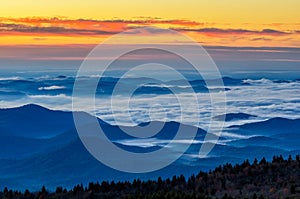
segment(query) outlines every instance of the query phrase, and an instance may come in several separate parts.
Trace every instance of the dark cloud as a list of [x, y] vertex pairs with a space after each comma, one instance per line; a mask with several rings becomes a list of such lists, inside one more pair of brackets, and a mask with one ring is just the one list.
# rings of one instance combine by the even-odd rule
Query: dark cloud
[[170, 20], [165, 20], [153, 18], [148, 18], [133, 20], [114, 19], [108, 20], [87, 19], [81, 18], [77, 19], [57, 18], [58, 17], [50, 18], [45, 18], [33, 17], [31, 18], [0, 18], [0, 32], [37, 33], [60, 34], [67, 34], [90, 35], [108, 35], [115, 34], [122, 31], [130, 29], [134, 26], [142, 27], [145, 26], [149, 26], [159, 24], [167, 24], [174, 25], [191, 26], [202, 25], [203, 23], [193, 21], [176, 19]]
[[277, 34], [290, 34], [286, 32], [285, 32], [272, 29], [264, 29], [260, 32], [262, 33]]
[[300, 53], [300, 48], [296, 47], [243, 47], [225, 46], [205, 46], [204, 45], [205, 49], [214, 50], [222, 50], [223, 52], [226, 51], [252, 51], [256, 52], [259, 51], [272, 51], [289, 52], [295, 52]]
[[186, 28], [177, 28], [173, 30], [182, 31], [187, 31], [203, 33], [220, 34], [257, 34], [276, 35], [281, 35], [292, 34], [290, 33], [281, 31], [270, 29], [264, 29], [261, 31], [252, 30], [244, 29], [229, 29], [211, 28], [202, 28], [198, 29]]
[[[134, 27], [142, 27], [160, 24], [165, 24], [170, 26], [168, 27], [179, 27], [171, 29], [183, 32], [195, 32], [200, 34], [223, 35], [229, 34], [242, 35], [256, 35], [259, 39], [266, 35], [278, 36], [292, 34], [298, 34], [299, 30], [287, 32], [274, 29], [250, 30], [252, 29], [225, 29], [212, 27], [210, 28], [199, 28], [199, 26], [207, 25], [209, 24], [194, 21], [178, 19], [165, 20], [158, 18], [141, 18], [133, 20], [114, 19], [108, 20], [87, 19], [81, 18], [77, 19], [57, 18], [59, 17], [49, 18], [44, 18], [35, 17], [31, 18], [0, 18], [0, 33], [10, 32], [23, 33], [58, 34], [71, 35], [109, 35], [118, 33], [125, 30], [131, 29]], [[152, 30], [161, 33], [164, 31], [158, 30]]]
[[96, 23], [114, 23], [135, 24], [169, 24], [197, 26], [198, 25], [204, 25], [205, 23], [198, 22], [189, 20], [179, 19], [174, 19], [164, 20], [160, 18], [156, 17], [138, 17], [139, 19], [126, 20], [122, 19], [99, 20], [97, 19], [89, 19], [81, 18], [77, 19], [57, 18], [59, 17], [47, 18], [34, 17], [30, 18], [0, 18], [0, 21], [9, 21], [17, 23], [23, 22], [26, 23], [34, 23], [32, 22], [41, 23], [51, 23], [55, 22], [66, 23], [75, 23], [79, 22]]
[[0, 26], [0, 32], [12, 32], [31, 33], [37, 33], [56, 34], [62, 34], [91, 35], [109, 35], [119, 33], [115, 31], [109, 31], [90, 29], [81, 29], [67, 28], [54, 26], [46, 27], [35, 26], [31, 26], [20, 24], [7, 24], [1, 23]]
[[259, 38], [254, 38], [250, 40], [252, 41], [270, 41], [273, 39], [261, 37], [257, 37]]

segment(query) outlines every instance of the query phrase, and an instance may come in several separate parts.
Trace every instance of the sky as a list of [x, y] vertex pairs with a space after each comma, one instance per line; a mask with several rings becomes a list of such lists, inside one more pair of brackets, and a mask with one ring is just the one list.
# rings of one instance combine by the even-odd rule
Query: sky
[[300, 2], [296, 0], [288, 0], [284, 1], [278, 0], [269, 1], [271, 0], [262, 1], [256, 0], [248, 1], [228, 0], [222, 1], [212, 0], [208, 1], [194, 0], [179, 1], [179, 0], [152, 1], [144, 0], [133, 0], [127, 1], [123, 0], [107, 1], [87, 0], [83, 2], [78, 0], [72, 1], [45, 1], [23, 0], [17, 0], [13, 1], [5, 1], [1, 3], [0, 12], [1, 13], [0, 24], [1, 35], [0, 42], [7, 45], [22, 44], [89, 44], [98, 43], [111, 35], [129, 28], [149, 25], [177, 30], [187, 34], [199, 42], [208, 45], [237, 46], [290, 46], [299, 47], [300, 14], [299, 10]]
[[[217, 61], [221, 60], [222, 64], [230, 60], [241, 59], [241, 49], [245, 59], [249, 59], [245, 51], [253, 57], [251, 61], [261, 61], [256, 59], [262, 59], [266, 62], [275, 61], [282, 65], [282, 62], [289, 63], [291, 67], [299, 67], [300, 27], [300, 0], [267, 0], [263, 1], [259, 0], [244, 1], [236, 0], [226, 0], [222, 1], [216, 0], [166, 0], [162, 1], [138, 0], [118, 0], [110, 1], [88, 0], [82, 1], [76, 0], [57, 1], [59, 0], [47, 1], [21, 0], [7, 1], [1, 0], [0, 15], [0, 69], [10, 64], [13, 66], [20, 65], [24, 59], [28, 61], [28, 59], [54, 61], [74, 61], [83, 56], [96, 45], [113, 35], [117, 33], [137, 27], [151, 26], [171, 29], [187, 35], [200, 44], [209, 48], [212, 55]], [[80, 51], [79, 55], [69, 52]], [[32, 65], [40, 63], [31, 60]], [[269, 52], [277, 52], [276, 56]], [[263, 59], [259, 53], [264, 53]], [[54, 53], [53, 49], [60, 49]], [[220, 53], [220, 49], [226, 53]]]

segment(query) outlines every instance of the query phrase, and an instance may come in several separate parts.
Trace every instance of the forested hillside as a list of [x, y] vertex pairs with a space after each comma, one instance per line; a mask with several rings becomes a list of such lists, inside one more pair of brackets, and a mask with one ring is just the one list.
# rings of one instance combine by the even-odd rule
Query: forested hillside
[[247, 198], [251, 199], [258, 198], [300, 198], [300, 156], [298, 155], [293, 159], [290, 155], [287, 160], [280, 156], [274, 156], [272, 162], [267, 162], [264, 158], [259, 161], [255, 159], [251, 164], [247, 159], [241, 164], [232, 165], [228, 164], [220, 166], [209, 172], [200, 172], [187, 178], [182, 175], [175, 176], [172, 178], [163, 179], [160, 177], [156, 180], [142, 181], [138, 179], [131, 182], [105, 182], [92, 182], [85, 186], [81, 184], [77, 185], [72, 189], [68, 190], [62, 187], [58, 187], [54, 192], [48, 191], [46, 187], [42, 187], [40, 191], [31, 193], [28, 189], [24, 192], [15, 191], [5, 188], [0, 194], [1, 198], [93, 198], [173, 198]]

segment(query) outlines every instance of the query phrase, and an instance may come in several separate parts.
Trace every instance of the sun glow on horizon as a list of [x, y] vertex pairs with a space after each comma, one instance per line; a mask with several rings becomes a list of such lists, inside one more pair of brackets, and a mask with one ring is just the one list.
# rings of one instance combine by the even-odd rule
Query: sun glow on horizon
[[215, 0], [207, 1], [188, 0], [184, 2], [178, 0], [154, 1], [145, 0], [141, 1], [134, 0], [130, 1], [121, 0], [117, 1], [104, 1], [88, 0], [83, 2], [78, 0], [72, 1], [49, 1], [17, 0], [2, 2], [0, 9], [0, 45], [58, 45], [81, 44], [96, 44], [117, 33], [136, 27], [151, 26], [172, 29], [184, 33], [204, 45], [231, 46], [276, 46], [299, 47], [300, 12], [298, 12], [300, 2], [295, 0], [281, 1], [277, 0], [273, 1], [239, 1], [235, 0], [219, 1]]

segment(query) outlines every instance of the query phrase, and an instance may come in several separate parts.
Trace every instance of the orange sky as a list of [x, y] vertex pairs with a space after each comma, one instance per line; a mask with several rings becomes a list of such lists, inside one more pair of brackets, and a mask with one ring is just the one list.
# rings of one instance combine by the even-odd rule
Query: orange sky
[[223, 1], [215, 0], [206, 1], [196, 0], [168, 0], [160, 1], [130, 0], [100, 1], [96, 0], [74, 1], [60, 1], [56, 0], [52, 1], [17, 0], [1, 2], [0, 11], [1, 15], [0, 22], [0, 45], [55, 45], [78, 44], [97, 44], [114, 34], [134, 27], [145, 26], [153, 26], [177, 30], [190, 36], [197, 41], [204, 45], [221, 46], [263, 46], [300, 47], [300, 1], [296, 0], [267, 0], [263, 1], [257, 0], [248, 1], [232, 0]]

